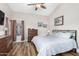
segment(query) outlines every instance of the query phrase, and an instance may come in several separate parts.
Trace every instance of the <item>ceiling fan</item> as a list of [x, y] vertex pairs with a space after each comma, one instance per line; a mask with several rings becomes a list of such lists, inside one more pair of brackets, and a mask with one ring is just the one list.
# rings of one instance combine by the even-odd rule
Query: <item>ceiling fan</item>
[[31, 6], [34, 6], [36, 11], [40, 8], [46, 9], [45, 3], [34, 3], [30, 4], [27, 5]]

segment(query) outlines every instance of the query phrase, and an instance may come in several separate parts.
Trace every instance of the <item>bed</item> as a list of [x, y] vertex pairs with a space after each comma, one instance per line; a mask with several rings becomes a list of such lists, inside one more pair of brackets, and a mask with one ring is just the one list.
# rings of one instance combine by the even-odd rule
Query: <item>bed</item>
[[[72, 50], [72, 49], [76, 49], [77, 48], [76, 34], [77, 33], [76, 30], [53, 30], [53, 32], [54, 34], [53, 35], [48, 35], [48, 36], [36, 36], [32, 39], [32, 41], [34, 44], [38, 53], [38, 56], [51, 56], [51, 55], [55, 55], [60, 53], [63, 53]], [[63, 32], [63, 34], [66, 33], [66, 35], [62, 35]], [[69, 33], [71, 33], [71, 37]], [[64, 38], [63, 36], [65, 36]], [[56, 34], [56, 33], [58, 33]], [[67, 38], [66, 38], [67, 37]], [[69, 37], [69, 38], [68, 38]]]

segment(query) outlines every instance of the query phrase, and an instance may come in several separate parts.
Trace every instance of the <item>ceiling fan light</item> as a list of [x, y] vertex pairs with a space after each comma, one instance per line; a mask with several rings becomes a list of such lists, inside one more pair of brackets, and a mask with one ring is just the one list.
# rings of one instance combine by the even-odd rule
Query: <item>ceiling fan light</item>
[[36, 7], [39, 8], [41, 7], [40, 4], [37, 4]]

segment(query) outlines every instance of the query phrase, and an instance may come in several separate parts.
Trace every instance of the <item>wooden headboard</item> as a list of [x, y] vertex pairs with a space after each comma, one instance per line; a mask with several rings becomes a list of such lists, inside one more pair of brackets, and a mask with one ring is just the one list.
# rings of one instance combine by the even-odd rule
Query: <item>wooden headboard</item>
[[66, 32], [73, 33], [73, 36], [76, 42], [78, 48], [77, 37], [77, 30], [52, 30], [52, 32], [64, 32], [65, 33]]

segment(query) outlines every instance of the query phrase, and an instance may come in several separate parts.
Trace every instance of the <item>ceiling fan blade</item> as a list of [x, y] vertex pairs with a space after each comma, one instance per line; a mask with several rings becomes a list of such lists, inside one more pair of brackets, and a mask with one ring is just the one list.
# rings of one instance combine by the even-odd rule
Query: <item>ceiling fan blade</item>
[[41, 4], [45, 4], [43, 3], [33, 3], [31, 4], [26, 4], [29, 5], [34, 5]]
[[35, 4], [26, 4], [29, 5], [37, 5]]
[[40, 8], [46, 9], [47, 8], [43, 5], [46, 3], [34, 3], [30, 4], [26, 4], [30, 6], [33, 5], [35, 6], [35, 10], [38, 10]]
[[40, 6], [45, 9], [47, 8], [43, 5]]

